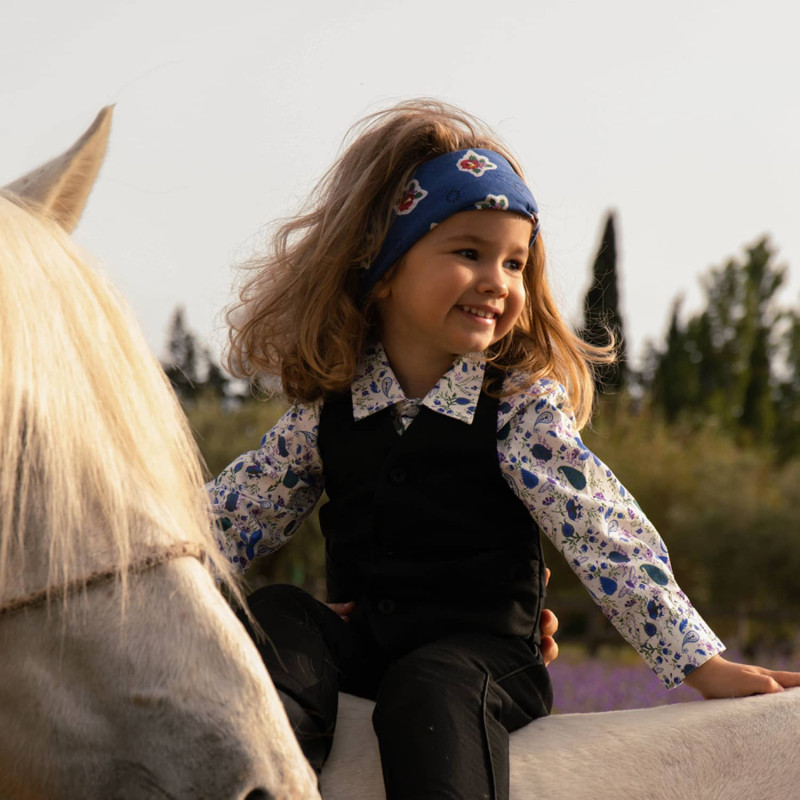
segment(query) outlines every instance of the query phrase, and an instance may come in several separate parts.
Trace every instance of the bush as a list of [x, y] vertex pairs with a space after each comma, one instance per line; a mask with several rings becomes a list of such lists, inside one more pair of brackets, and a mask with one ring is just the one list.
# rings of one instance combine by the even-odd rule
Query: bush
[[740, 647], [756, 646], [746, 628], [749, 620], [758, 620], [761, 633], [779, 640], [785, 638], [781, 631], [800, 608], [800, 549], [797, 542], [796, 511], [800, 497], [800, 461], [777, 464], [771, 450], [739, 446], [711, 424], [701, 427], [666, 426], [656, 415], [646, 411], [639, 414], [607, 414], [601, 408], [596, 426], [585, 435], [587, 445], [605, 460], [635, 497], [667, 543], [678, 582], [720, 635], [737, 636]]
[[[628, 413], [621, 398], [604, 401], [592, 428], [584, 433], [587, 445], [608, 464], [635, 497], [667, 543], [679, 583], [719, 635], [747, 651], [768, 645], [787, 646], [793, 639], [793, 621], [800, 611], [800, 549], [797, 542], [797, 509], [800, 505], [800, 459], [778, 465], [768, 450], [739, 446], [712, 425], [701, 427], [668, 426], [652, 412]], [[198, 398], [187, 412], [211, 474], [216, 474], [238, 455], [258, 446], [263, 433], [273, 426], [286, 407], [281, 403], [247, 399], [236, 408], [226, 408], [221, 400], [210, 395]], [[289, 546], [255, 563], [247, 577], [254, 587], [268, 581], [299, 584], [319, 597], [324, 596], [324, 548], [316, 512], [300, 529]], [[593, 645], [619, 640], [561, 556], [545, 542], [546, 558], [553, 572], [548, 604], [561, 616], [563, 639], [589, 640]]]

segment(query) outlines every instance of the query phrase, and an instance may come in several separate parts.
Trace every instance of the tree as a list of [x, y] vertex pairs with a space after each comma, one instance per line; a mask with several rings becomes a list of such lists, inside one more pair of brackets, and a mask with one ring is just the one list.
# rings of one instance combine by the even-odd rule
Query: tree
[[800, 453], [800, 313], [792, 311], [785, 315], [785, 326], [781, 336], [782, 372], [777, 389], [776, 418], [776, 442], [779, 458], [785, 460]]
[[229, 379], [211, 357], [208, 349], [200, 346], [195, 335], [188, 327], [185, 321], [185, 314], [183, 306], [178, 306], [174, 311], [169, 327], [167, 351], [168, 355], [164, 366], [165, 372], [177, 394], [183, 402], [194, 402], [201, 393], [211, 393], [219, 397], [225, 397]]
[[625, 359], [625, 342], [623, 321], [619, 308], [619, 296], [617, 272], [617, 255], [614, 213], [610, 211], [606, 218], [604, 229], [593, 267], [593, 280], [584, 300], [584, 325], [580, 333], [581, 337], [590, 344], [598, 346], [607, 346], [613, 340], [616, 344], [618, 359], [614, 364], [599, 366], [596, 371], [595, 378], [598, 391], [614, 393], [627, 383], [627, 369]]
[[680, 324], [680, 311], [682, 304], [682, 297], [674, 301], [664, 352], [652, 351], [648, 359], [652, 363], [650, 389], [653, 400], [662, 410], [667, 422], [671, 424], [677, 420], [690, 398], [696, 400], [699, 395], [698, 375], [695, 366], [696, 355], [693, 351], [693, 344], [686, 330]]
[[774, 359], [780, 341], [780, 322], [784, 316], [776, 302], [776, 295], [785, 280], [785, 269], [774, 264], [774, 251], [764, 237], [746, 251], [744, 260], [730, 259], [723, 267], [712, 269], [702, 282], [706, 299], [706, 308], [691, 317], [685, 326], [681, 326], [676, 303], [664, 351], [654, 351], [652, 359], [651, 397], [670, 422], [681, 416], [702, 419], [713, 417], [724, 428], [761, 442], [770, 440], [775, 429], [777, 390]]
[[169, 326], [167, 362], [165, 366], [165, 372], [175, 390], [182, 399], [192, 398], [196, 393], [199, 381], [198, 377], [197, 360], [198, 348], [195, 335], [188, 328], [185, 322], [184, 307], [178, 306], [174, 312]]

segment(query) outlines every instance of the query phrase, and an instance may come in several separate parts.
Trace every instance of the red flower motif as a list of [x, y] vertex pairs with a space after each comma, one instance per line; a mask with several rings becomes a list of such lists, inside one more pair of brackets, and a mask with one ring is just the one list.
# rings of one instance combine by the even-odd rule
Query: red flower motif
[[463, 170], [477, 171], [481, 169], [483, 165], [478, 158], [470, 158], [466, 157], [459, 162], [459, 168]]
[[420, 185], [418, 181], [412, 180], [404, 190], [395, 208], [396, 214], [403, 215], [410, 213], [422, 199], [426, 197], [428, 193]]
[[414, 201], [418, 197], [418, 193], [413, 189], [408, 189], [403, 195], [398, 205], [398, 210], [401, 212], [407, 211], [413, 205]]

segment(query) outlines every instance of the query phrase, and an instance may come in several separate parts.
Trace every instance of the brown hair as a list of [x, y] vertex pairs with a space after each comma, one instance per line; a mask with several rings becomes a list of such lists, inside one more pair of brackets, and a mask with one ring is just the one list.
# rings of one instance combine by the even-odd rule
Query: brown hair
[[[350, 130], [351, 143], [318, 183], [302, 213], [277, 227], [270, 252], [246, 265], [250, 272], [241, 288], [238, 303], [227, 313], [230, 326], [227, 366], [235, 376], [257, 380], [279, 375], [285, 393], [291, 401], [310, 401], [347, 388], [352, 381], [367, 340], [374, 332], [377, 320], [373, 298], [391, 277], [392, 270], [380, 281], [363, 304], [359, 303], [359, 274], [377, 256], [390, 223], [392, 208], [415, 168], [430, 159], [463, 148], [485, 148], [502, 154], [522, 177], [522, 171], [512, 154], [485, 124], [454, 106], [428, 99], [409, 101], [367, 117]], [[545, 275], [545, 253], [540, 233], [532, 247], [525, 271], [526, 306], [515, 328], [494, 347], [490, 357], [499, 368], [525, 373], [524, 381], [514, 381], [514, 391], [545, 376], [561, 382], [568, 390], [580, 425], [589, 419], [593, 397], [592, 364], [614, 360], [610, 349], [595, 348], [574, 336], [557, 311]]]

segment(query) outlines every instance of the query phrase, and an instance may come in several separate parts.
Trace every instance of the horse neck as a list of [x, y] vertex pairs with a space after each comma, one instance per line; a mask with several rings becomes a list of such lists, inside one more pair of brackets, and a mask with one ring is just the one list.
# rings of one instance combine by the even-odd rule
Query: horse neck
[[86, 583], [97, 579], [121, 577], [128, 567], [147, 555], [169, 546], [173, 537], [156, 524], [137, 521], [129, 541], [116, 542], [109, 533], [109, 529], [99, 521], [88, 519], [81, 528], [61, 531], [62, 540], [54, 546], [45, 536], [38, 536], [35, 525], [28, 525], [26, 529], [29, 533], [25, 540], [12, 542], [7, 550], [0, 590], [0, 609], [15, 601], [38, 598], [44, 593], [63, 598]]
[[[144, 763], [166, 796], [185, 796], [186, 786], [203, 786], [211, 797], [228, 797], [222, 787], [230, 786], [248, 775], [260, 785], [281, 787], [273, 796], [288, 798], [316, 798], [315, 781], [294, 740], [279, 701], [255, 648], [223, 599], [205, 568], [196, 559], [182, 558], [131, 576], [123, 607], [121, 587], [113, 583], [88, 589], [64, 607], [55, 601], [47, 608], [29, 609], [0, 621], [0, 670], [0, 798], [14, 782], [37, 788], [37, 798], [116, 796], [113, 790], [125, 787], [131, 797], [142, 776], [134, 767]], [[47, 743], [46, 765], [42, 763], [42, 743]]]

